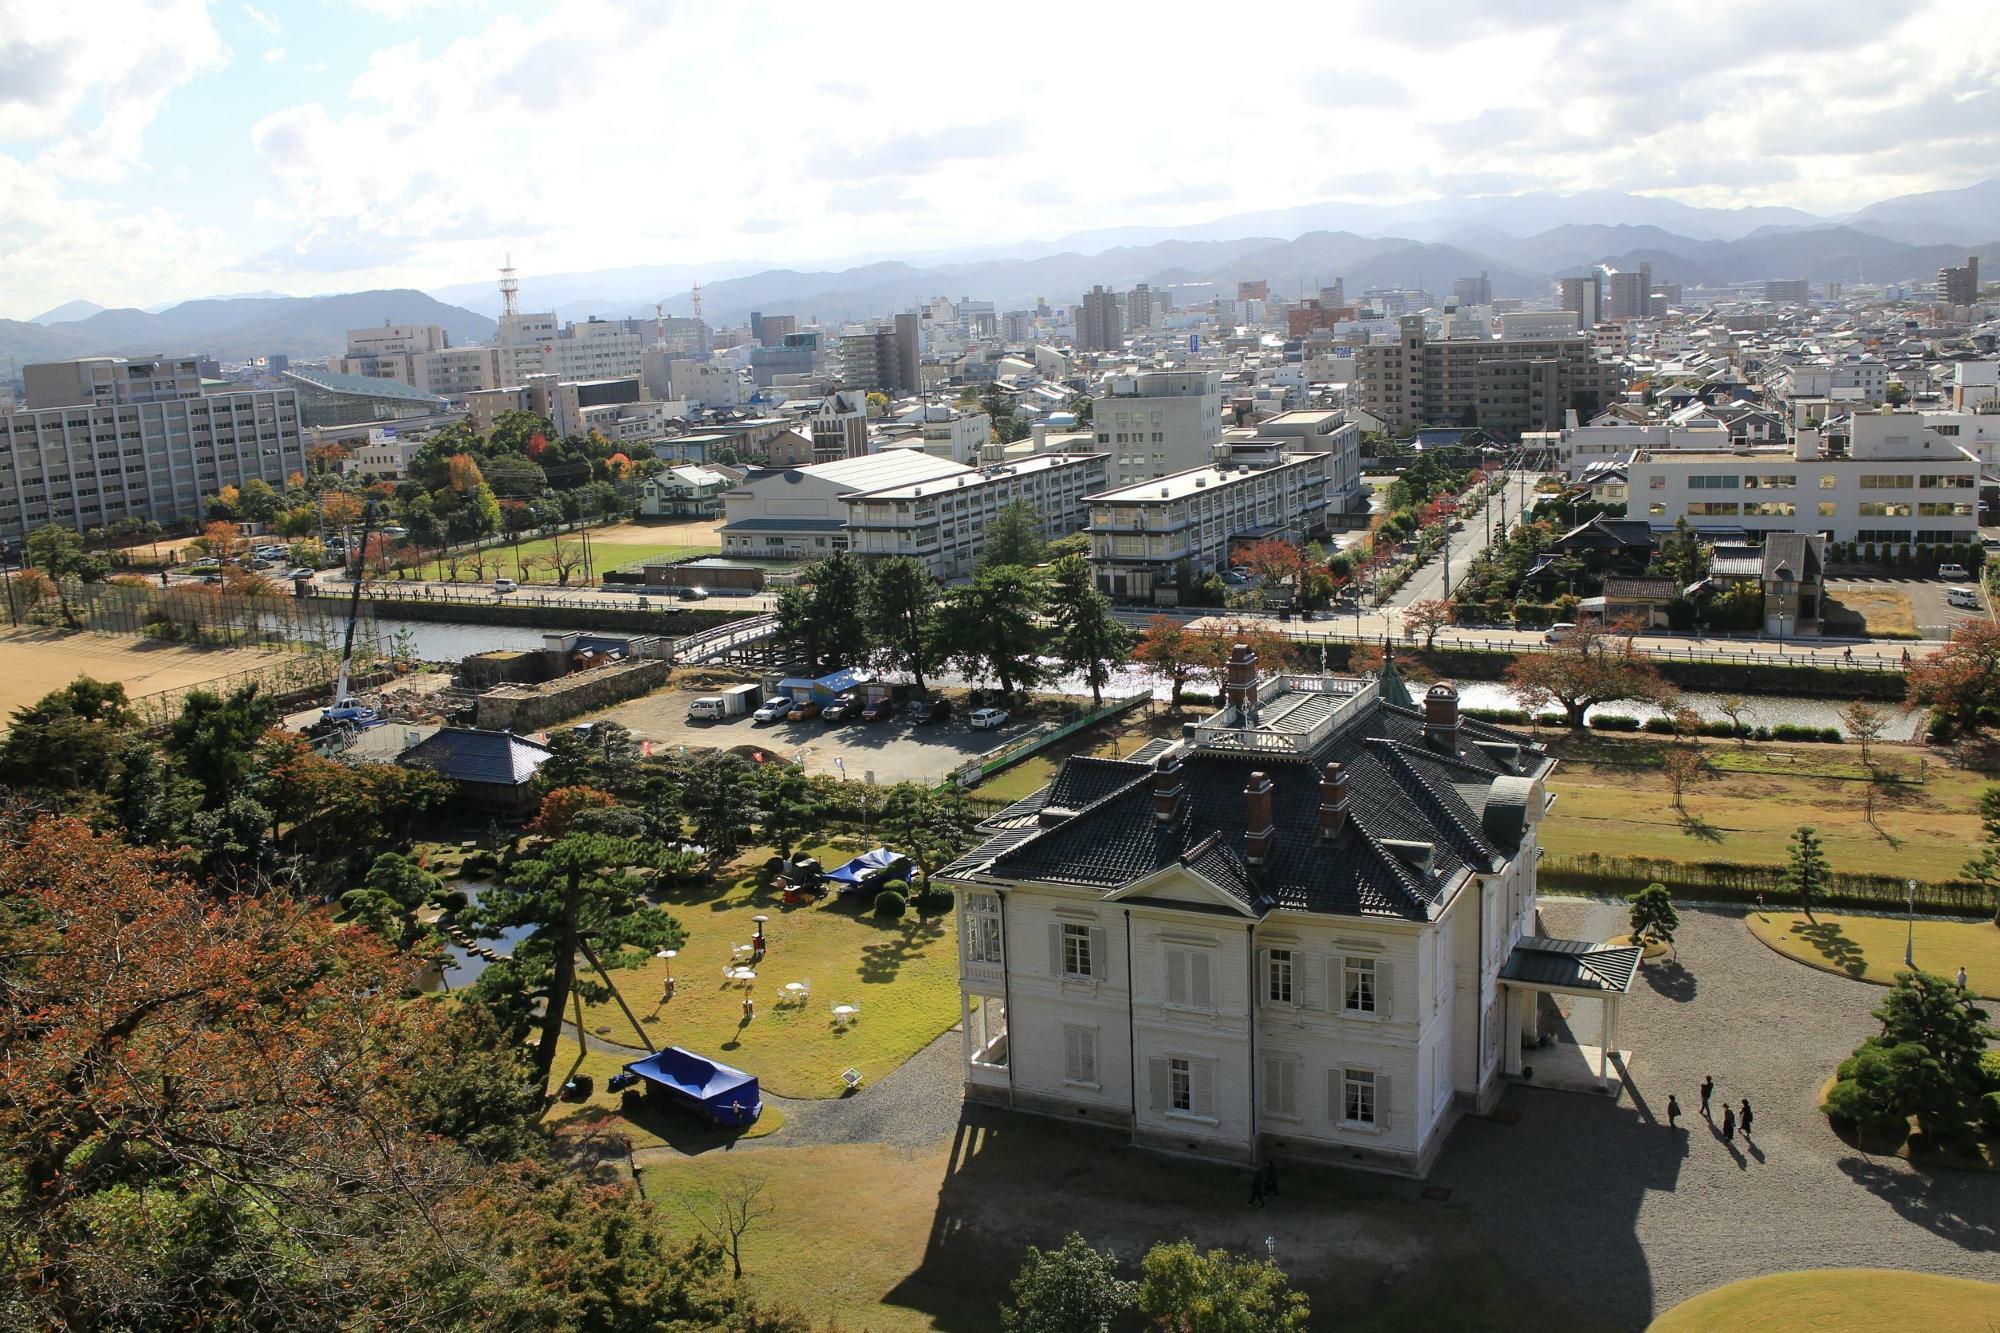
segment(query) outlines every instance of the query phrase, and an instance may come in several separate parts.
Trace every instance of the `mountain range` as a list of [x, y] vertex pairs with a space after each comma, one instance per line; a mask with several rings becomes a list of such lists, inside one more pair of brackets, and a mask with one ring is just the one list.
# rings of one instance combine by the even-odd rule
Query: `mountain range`
[[305, 360], [342, 352], [347, 330], [382, 323], [442, 324], [455, 345], [489, 340], [496, 330], [494, 320], [408, 288], [312, 297], [222, 297], [183, 302], [156, 313], [134, 308], [98, 309], [82, 318], [47, 322], [0, 320], [0, 355], [28, 361], [99, 355], [199, 352], [237, 361], [278, 352]]
[[[1546, 296], [1552, 280], [1604, 262], [1625, 270], [1648, 262], [1656, 280], [1694, 287], [1783, 278], [1874, 283], [1921, 281], [1970, 254], [2000, 262], [2000, 178], [1965, 187], [1898, 196], [1834, 218], [1785, 207], [1712, 208], [1614, 191], [1462, 197], [1384, 205], [1338, 201], [1229, 216], [1175, 227], [1126, 227], [1074, 233], [1059, 238], [891, 256], [865, 256], [815, 269], [773, 267], [755, 260], [650, 265], [521, 277], [523, 308], [555, 311], [565, 318], [651, 316], [661, 300], [672, 315], [691, 314], [690, 286], [700, 281], [708, 320], [739, 324], [755, 309], [835, 322], [875, 316], [941, 295], [990, 300], [1003, 309], [1026, 307], [1037, 297], [1065, 305], [1096, 283], [1117, 289], [1267, 279], [1275, 295], [1311, 294], [1340, 277], [1351, 296], [1377, 286], [1421, 287], [1446, 300], [1454, 279], [1484, 272], [1498, 297]], [[491, 338], [501, 301], [493, 283], [468, 283], [422, 292], [397, 288], [317, 297], [284, 297], [267, 293], [189, 301], [151, 312], [72, 300], [27, 322], [0, 320], [0, 356], [34, 360], [84, 355], [196, 350], [235, 360], [278, 352], [305, 359], [339, 353], [347, 330], [380, 322], [441, 324], [458, 344]]]

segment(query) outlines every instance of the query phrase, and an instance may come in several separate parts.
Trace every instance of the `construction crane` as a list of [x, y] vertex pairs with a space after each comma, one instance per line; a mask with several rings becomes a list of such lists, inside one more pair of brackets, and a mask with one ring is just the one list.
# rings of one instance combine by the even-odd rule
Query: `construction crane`
[[353, 733], [384, 724], [384, 719], [373, 709], [360, 704], [349, 696], [350, 673], [370, 541], [373, 534], [378, 502], [370, 498], [364, 507], [358, 557], [354, 570], [342, 656], [330, 706], [322, 712], [320, 720], [307, 729], [307, 735], [315, 739], [330, 736], [343, 736], [351, 740]]

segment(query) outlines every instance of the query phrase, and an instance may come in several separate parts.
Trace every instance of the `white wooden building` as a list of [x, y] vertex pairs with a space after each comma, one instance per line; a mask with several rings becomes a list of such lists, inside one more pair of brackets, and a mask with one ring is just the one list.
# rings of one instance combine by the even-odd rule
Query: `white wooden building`
[[939, 874], [959, 894], [967, 1097], [1125, 1127], [1140, 1144], [1205, 1156], [1254, 1161], [1271, 1154], [1424, 1174], [1459, 1114], [1489, 1108], [1536, 1026], [1538, 990], [1604, 998], [1608, 1023], [1632, 978], [1638, 951], [1535, 938], [1537, 834], [1553, 759], [1529, 739], [1461, 716], [1454, 688], [1437, 684], [1417, 708], [1391, 666], [1380, 680], [1284, 675], [1259, 680], [1254, 656], [1240, 644], [1231, 657], [1227, 705], [1176, 742], [1155, 741], [1128, 759], [1070, 758], [1049, 787], [987, 821], [988, 840]]

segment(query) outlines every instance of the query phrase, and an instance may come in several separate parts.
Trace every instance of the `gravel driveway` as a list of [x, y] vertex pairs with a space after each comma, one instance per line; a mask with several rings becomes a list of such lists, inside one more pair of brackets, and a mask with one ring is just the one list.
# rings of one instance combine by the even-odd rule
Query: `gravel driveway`
[[[1750, 936], [1739, 912], [1683, 909], [1678, 948], [1684, 974], [1649, 963], [1620, 1014], [1620, 1045], [1633, 1052], [1626, 1088], [1616, 1100], [1516, 1086], [1506, 1093], [1499, 1118], [1465, 1121], [1457, 1128], [1428, 1183], [1451, 1188], [1451, 1205], [1472, 1210], [1505, 1263], [1529, 1277], [1566, 1287], [1613, 1326], [1637, 1328], [1689, 1296], [1738, 1279], [1774, 1271], [1826, 1266], [1907, 1268], [1991, 1279], [2000, 1274], [2000, 1179], [1988, 1174], [1915, 1171], [1898, 1159], [1864, 1156], [1841, 1143], [1815, 1108], [1818, 1086], [1876, 1025], [1869, 1015], [1883, 991], [1782, 959]], [[1544, 900], [1546, 929], [1566, 936], [1601, 939], [1624, 930], [1624, 910], [1606, 905]], [[1716, 1077], [1716, 1113], [1747, 1095], [1756, 1114], [1754, 1139], [1728, 1144], [1698, 1114], [1698, 1086], [1705, 1072]], [[1684, 1112], [1679, 1133], [1665, 1128], [1667, 1094], [1677, 1093]]]

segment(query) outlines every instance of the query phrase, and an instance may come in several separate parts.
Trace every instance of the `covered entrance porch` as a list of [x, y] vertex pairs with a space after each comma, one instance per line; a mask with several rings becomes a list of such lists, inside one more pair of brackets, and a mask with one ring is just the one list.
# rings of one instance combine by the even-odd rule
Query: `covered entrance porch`
[[[1536, 1084], [1566, 1090], [1615, 1093], [1619, 1084], [1612, 1065], [1623, 1065], [1628, 1054], [1617, 1046], [1619, 1006], [1636, 978], [1643, 950], [1636, 946], [1612, 946], [1583, 941], [1530, 936], [1518, 941], [1498, 976], [1506, 999], [1504, 1072], [1512, 1079], [1532, 1078]], [[1544, 994], [1591, 1002], [1597, 1006], [1596, 1043], [1543, 1043], [1544, 1026], [1540, 1000]]]

